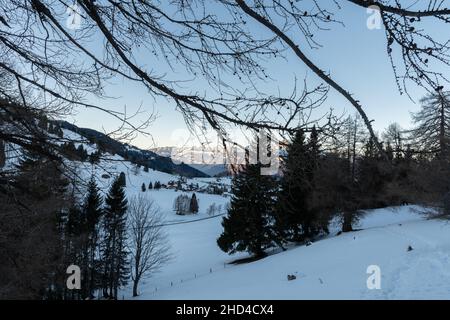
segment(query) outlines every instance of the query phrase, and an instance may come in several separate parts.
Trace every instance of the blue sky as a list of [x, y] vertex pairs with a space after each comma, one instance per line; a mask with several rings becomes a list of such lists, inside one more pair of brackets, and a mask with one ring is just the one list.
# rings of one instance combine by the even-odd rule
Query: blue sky
[[[306, 49], [307, 54], [322, 69], [328, 71], [335, 80], [354, 95], [363, 105], [376, 130], [381, 131], [392, 122], [397, 122], [404, 127], [410, 126], [410, 112], [419, 110], [418, 100], [426, 93], [421, 88], [410, 86], [408, 90], [417, 103], [412, 102], [406, 95], [401, 95], [397, 89], [392, 69], [387, 55], [384, 29], [369, 30], [366, 25], [369, 15], [366, 10], [347, 3], [336, 17], [345, 22], [345, 26], [336, 25], [329, 31], [320, 32], [316, 38], [323, 46], [319, 49]], [[153, 139], [143, 136], [136, 137], [132, 144], [145, 148], [172, 145], [174, 131], [186, 128], [181, 114], [176, 111], [173, 102], [151, 96], [142, 85], [116, 79], [106, 87], [106, 93], [115, 98], [104, 100], [91, 99], [91, 102], [110, 107], [118, 107], [121, 111], [125, 105], [130, 114], [141, 105], [147, 113], [155, 112], [159, 115], [149, 129]], [[300, 60], [288, 53], [286, 61], [280, 59], [268, 62], [267, 67], [274, 80], [260, 85], [265, 90], [280, 90], [287, 93], [292, 90], [295, 77], [301, 82], [305, 77], [312, 86], [317, 83], [317, 78], [312, 72], [307, 70]], [[115, 120], [99, 111], [83, 110], [72, 119], [77, 125], [102, 130], [113, 130], [118, 124]], [[138, 56], [140, 66], [145, 65], [147, 69], [154, 70], [159, 74], [166, 72], [173, 77], [179, 76], [183, 79], [193, 77], [180, 68], [174, 73], [149, 52], [140, 52]], [[323, 107], [324, 111], [331, 107], [339, 114], [344, 112], [355, 114], [354, 110], [349, 103], [331, 90], [328, 98]], [[207, 90], [208, 84], [200, 78], [190, 84], [185, 82], [184, 86], [187, 91], [190, 85]], [[442, 34], [441, 28], [433, 27], [430, 31]], [[304, 39], [298, 37], [298, 43], [304, 46]]]

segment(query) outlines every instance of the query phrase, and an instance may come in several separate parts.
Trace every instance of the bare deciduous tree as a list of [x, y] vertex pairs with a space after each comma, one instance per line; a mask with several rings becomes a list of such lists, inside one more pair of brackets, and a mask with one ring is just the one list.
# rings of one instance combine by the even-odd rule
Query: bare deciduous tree
[[450, 92], [437, 91], [436, 93], [430, 94], [421, 99], [422, 109], [413, 115], [413, 120], [417, 127], [412, 131], [413, 135], [412, 139], [414, 140], [420, 149], [438, 153], [441, 155], [447, 155], [450, 147]]
[[[24, 105], [39, 97], [54, 102], [45, 110], [66, 113], [77, 107], [100, 109], [124, 121], [130, 128], [139, 129], [126, 115], [88, 102], [89, 95], [105, 97], [104, 86], [106, 80], [116, 77], [143, 85], [152, 95], [168, 98], [183, 115], [188, 125], [202, 129], [209, 125], [220, 133], [224, 141], [230, 140], [226, 128], [231, 124], [257, 130], [261, 128], [282, 131], [293, 131], [299, 126], [305, 129], [318, 118], [303, 122], [301, 115], [322, 99], [330, 87], [344, 97], [358, 112], [380, 150], [381, 146], [372, 129], [372, 121], [363, 109], [363, 103], [326, 71], [331, 66], [320, 66], [308, 56], [307, 48], [319, 48], [318, 34], [345, 24], [336, 13], [346, 8], [335, 1], [241, 0], [198, 0], [163, 2], [155, 0], [145, 1], [127, 0], [121, 1], [105, 0], [101, 1], [81, 0], [76, 1], [80, 24], [75, 31], [65, 26], [68, 8], [74, 11], [68, 2], [45, 0], [5, 0], [0, 2], [0, 72], [7, 74], [13, 85], [14, 96], [21, 98]], [[399, 90], [407, 93], [409, 82], [432, 91], [447, 81], [444, 71], [435, 66], [449, 66], [449, 43], [428, 28], [432, 24], [446, 26], [450, 19], [449, 1], [419, 1], [407, 6], [396, 0], [345, 0], [344, 3], [366, 10], [370, 7], [377, 7], [386, 35], [387, 58], [391, 61]], [[278, 58], [288, 58], [289, 50], [317, 76], [321, 84], [303, 91], [308, 95], [295, 94], [290, 97], [262, 93], [259, 84], [270, 78], [267, 61], [274, 65]], [[185, 71], [192, 76], [191, 80], [205, 79], [211, 87], [207, 90], [184, 89], [179, 85], [190, 79], [170, 79], [166, 70]], [[149, 69], [139, 62], [138, 54], [143, 51], [158, 59], [158, 69]], [[94, 49], [91, 44], [93, 39], [104, 46]], [[0, 88], [2, 95], [10, 95], [11, 91]], [[32, 98], [27, 97], [26, 92], [32, 92]]]
[[181, 194], [175, 198], [173, 205], [173, 208], [177, 215], [183, 215], [190, 214], [190, 198], [185, 194]]
[[143, 278], [149, 277], [160, 269], [165, 264], [170, 260], [171, 256], [169, 252], [170, 247], [166, 236], [162, 228], [163, 218], [159, 209], [154, 201], [143, 195], [132, 197], [129, 203], [129, 217], [131, 260], [131, 275], [133, 282], [133, 296], [138, 296], [138, 285]]

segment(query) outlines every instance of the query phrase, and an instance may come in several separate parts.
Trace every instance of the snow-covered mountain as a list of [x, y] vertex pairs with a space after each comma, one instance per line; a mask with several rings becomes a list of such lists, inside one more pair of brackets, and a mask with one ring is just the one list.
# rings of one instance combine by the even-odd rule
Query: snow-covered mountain
[[227, 176], [231, 175], [232, 171], [230, 167], [228, 165], [224, 164], [188, 164], [192, 167], [198, 170], [203, 172], [208, 175], [213, 177], [216, 176]]
[[224, 155], [219, 152], [205, 151], [198, 149], [193, 150], [189, 147], [186, 151], [182, 148], [172, 147], [163, 147], [153, 148], [150, 150], [163, 157], [170, 157], [177, 163], [183, 162], [209, 176], [228, 176], [232, 174], [232, 167], [228, 164], [224, 163]]
[[92, 129], [86, 128], [81, 128], [65, 121], [58, 121], [59, 126], [64, 129], [73, 133], [81, 138], [91, 143], [91, 145], [94, 141], [97, 147], [111, 154], [118, 155], [132, 163], [151, 168], [158, 171], [169, 173], [182, 175], [188, 177], [207, 177], [208, 175], [184, 163], [176, 163], [168, 156], [160, 155], [150, 150], [143, 150], [131, 145], [116, 140], [102, 133]]

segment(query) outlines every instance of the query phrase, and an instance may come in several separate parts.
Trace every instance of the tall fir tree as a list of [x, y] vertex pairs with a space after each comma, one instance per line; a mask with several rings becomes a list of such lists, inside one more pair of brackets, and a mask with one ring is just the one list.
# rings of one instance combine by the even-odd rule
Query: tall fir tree
[[[372, 138], [369, 138], [364, 147], [363, 154], [360, 158], [357, 179], [357, 191], [356, 195], [359, 205], [359, 209], [377, 208], [378, 207], [383, 206], [383, 194], [386, 184], [389, 180], [391, 175], [393, 175], [392, 171], [393, 167], [387, 166], [376, 147]], [[388, 157], [389, 155], [389, 149], [388, 151]]]
[[63, 280], [65, 276], [65, 250], [67, 243], [63, 236], [65, 225], [67, 221], [67, 212], [72, 203], [67, 194], [67, 189], [70, 181], [63, 175], [64, 169], [60, 160], [54, 158], [50, 159], [37, 152], [24, 149], [18, 165], [18, 173], [11, 179], [11, 189], [13, 193], [5, 193], [5, 196], [11, 196], [13, 206], [6, 206], [5, 202], [0, 210], [7, 215], [2, 217], [2, 223], [15, 226], [17, 232], [10, 234], [9, 239], [15, 245], [10, 252], [11, 256], [15, 256], [15, 268], [21, 269], [20, 280], [17, 284], [16, 288], [19, 293], [23, 285], [26, 292], [30, 293], [33, 299], [61, 299], [64, 293]]
[[307, 199], [307, 206], [311, 219], [309, 226], [304, 229], [309, 230], [309, 236], [314, 236], [322, 232], [324, 233], [328, 233], [328, 226], [331, 215], [328, 211], [327, 205], [321, 200], [329, 196], [329, 193], [324, 189], [328, 189], [321, 184], [320, 171], [322, 162], [321, 149], [321, 145], [319, 141], [319, 133], [315, 126], [313, 126], [307, 145], [306, 176], [310, 190]]
[[278, 200], [277, 211], [277, 230], [285, 240], [299, 242], [314, 235], [313, 225], [314, 215], [308, 204], [308, 200], [311, 196], [312, 188], [311, 182], [312, 178], [312, 166], [310, 162], [311, 155], [305, 142], [305, 136], [303, 130], [297, 130], [291, 142], [288, 146], [286, 151], [287, 153], [283, 158], [282, 164], [283, 174]]
[[117, 295], [119, 287], [126, 285], [129, 276], [128, 263], [128, 253], [126, 249], [126, 222], [127, 202], [125, 194], [123, 174], [113, 181], [113, 183], [106, 198], [105, 203], [103, 227], [104, 238], [102, 248], [103, 272], [103, 292], [105, 297], [113, 299], [117, 299]]
[[198, 213], [199, 210], [199, 206], [197, 198], [195, 193], [193, 193], [191, 198], [190, 200], [190, 204], [189, 209], [191, 213]]
[[[75, 264], [80, 267], [81, 270], [86, 271], [87, 263], [85, 252], [87, 241], [86, 242], [85, 223], [84, 216], [82, 210], [79, 206], [75, 205], [68, 210], [65, 226], [65, 261], [67, 265]], [[81, 290], [65, 290], [65, 298], [76, 299], [86, 298], [84, 285]], [[84, 273], [82, 281], [86, 275]]]
[[85, 219], [85, 230], [87, 234], [87, 244], [85, 248], [85, 257], [86, 265], [84, 283], [86, 297], [93, 298], [94, 296], [94, 292], [100, 284], [100, 279], [101, 269], [99, 257], [99, 241], [100, 223], [103, 213], [103, 200], [101, 196], [97, 185], [94, 176], [92, 176], [87, 189], [87, 194], [83, 206], [83, 212]]
[[259, 258], [265, 256], [265, 249], [272, 247], [278, 242], [274, 230], [274, 216], [276, 189], [276, 182], [272, 176], [261, 175], [261, 165], [257, 164], [251, 164], [245, 166], [242, 171], [233, 178], [232, 192], [233, 194], [227, 216], [223, 218], [222, 225], [224, 229], [217, 241], [218, 245], [223, 251], [231, 254], [240, 251], [246, 251]]

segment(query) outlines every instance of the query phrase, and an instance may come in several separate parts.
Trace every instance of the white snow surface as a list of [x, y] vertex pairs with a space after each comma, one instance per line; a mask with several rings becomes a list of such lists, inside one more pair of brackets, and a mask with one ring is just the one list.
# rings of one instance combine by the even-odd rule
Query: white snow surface
[[[261, 260], [243, 264], [228, 264], [233, 260], [248, 256], [244, 253], [230, 256], [220, 251], [215, 243], [222, 230], [221, 217], [185, 224], [166, 227], [174, 255], [174, 260], [141, 286], [141, 294], [137, 299], [403, 299], [450, 299], [450, 226], [448, 220], [430, 219], [425, 209], [415, 206], [402, 206], [368, 211], [358, 224], [359, 231], [328, 237], [318, 241], [309, 246], [297, 246], [282, 252], [277, 251]], [[378, 265], [381, 271], [381, 289], [368, 290], [367, 280], [370, 275], [366, 272], [369, 265]], [[297, 278], [292, 281], [287, 281], [287, 274], [294, 274]], [[408, 246], [412, 247], [413, 251], [407, 251]], [[125, 294], [129, 299], [129, 292], [125, 290]], [[171, 212], [167, 211], [168, 216], [174, 216]]]

